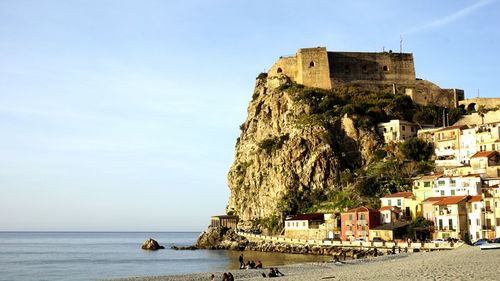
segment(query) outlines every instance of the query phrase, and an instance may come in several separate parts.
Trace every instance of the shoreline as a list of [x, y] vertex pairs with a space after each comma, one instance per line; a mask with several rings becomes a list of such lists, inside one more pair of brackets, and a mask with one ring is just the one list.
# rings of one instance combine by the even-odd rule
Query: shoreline
[[[348, 261], [341, 265], [320, 262], [292, 264], [278, 267], [286, 276], [273, 278], [277, 281], [298, 280], [321, 280], [325, 279], [342, 280], [374, 280], [395, 281], [403, 278], [411, 280], [497, 280], [500, 275], [500, 268], [498, 264], [500, 257], [500, 250], [483, 251], [476, 247], [464, 245], [457, 249], [441, 251], [395, 254]], [[222, 272], [205, 272], [180, 275], [133, 277], [107, 280], [120, 281], [186, 281], [209, 280], [210, 275], [214, 274], [217, 280], [222, 280]], [[268, 266], [263, 269], [239, 270], [231, 271], [236, 280], [262, 280], [262, 272], [268, 273]]]

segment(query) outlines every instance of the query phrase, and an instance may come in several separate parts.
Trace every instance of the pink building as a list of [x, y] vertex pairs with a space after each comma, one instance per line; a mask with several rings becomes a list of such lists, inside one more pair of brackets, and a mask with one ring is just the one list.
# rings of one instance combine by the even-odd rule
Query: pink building
[[342, 240], [346, 240], [358, 238], [364, 238], [368, 241], [369, 232], [370, 228], [380, 225], [380, 212], [377, 210], [365, 207], [359, 207], [347, 211], [341, 214], [341, 236]]

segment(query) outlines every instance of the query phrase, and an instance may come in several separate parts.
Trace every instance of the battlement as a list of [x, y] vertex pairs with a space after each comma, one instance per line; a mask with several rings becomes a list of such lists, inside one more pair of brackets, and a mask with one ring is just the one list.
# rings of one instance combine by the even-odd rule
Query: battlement
[[448, 90], [442, 89], [430, 82], [416, 79], [414, 62], [412, 53], [374, 52], [329, 52], [324, 46], [315, 48], [300, 48], [294, 56], [281, 57], [268, 71], [268, 77], [286, 75], [292, 81], [305, 86], [329, 90], [340, 85], [354, 85], [373, 90], [397, 92], [409, 95], [416, 103], [423, 104], [434, 103], [448, 107], [458, 107], [458, 101], [464, 99], [462, 90]]

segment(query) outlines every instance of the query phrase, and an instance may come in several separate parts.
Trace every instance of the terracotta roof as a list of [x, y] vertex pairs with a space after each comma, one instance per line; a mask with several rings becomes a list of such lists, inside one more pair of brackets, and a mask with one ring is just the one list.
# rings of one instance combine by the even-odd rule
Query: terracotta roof
[[462, 176], [461, 175], [462, 178], [467, 177], [481, 177], [481, 174], [470, 174]]
[[473, 158], [488, 157], [495, 154], [499, 154], [498, 153], [497, 151], [481, 151], [476, 153], [472, 156], [470, 157]]
[[471, 196], [468, 200], [468, 202], [478, 202], [482, 200], [482, 196], [481, 195], [477, 195], [475, 196]]
[[488, 186], [484, 186], [481, 188], [499, 188], [500, 186], [499, 184], [495, 184], [497, 185]]
[[465, 195], [463, 196], [450, 196], [443, 199], [433, 204], [434, 205], [448, 205], [457, 204], [467, 198], [467, 196]]
[[449, 130], [453, 130], [458, 129], [469, 128], [465, 125], [457, 125], [455, 126], [451, 126], [442, 128], [436, 131], [437, 132], [445, 131]]
[[347, 213], [362, 212], [378, 212], [378, 210], [362, 206], [363, 207], [359, 207], [348, 210], [345, 212], [343, 213]]
[[314, 214], [299, 214], [292, 217], [288, 219], [286, 219], [287, 221], [298, 220], [306, 220], [310, 221], [315, 220], [324, 220], [324, 214], [320, 213], [316, 213]]
[[440, 197], [429, 197], [426, 199], [422, 201], [422, 203], [433, 202], [439, 201], [444, 199], [448, 197], [447, 196], [444, 196]]
[[379, 211], [384, 211], [389, 210], [399, 212], [402, 210], [399, 207], [395, 206], [384, 206], [380, 208]]
[[413, 193], [411, 192], [399, 192], [391, 194], [390, 194], [383, 197], [384, 198], [397, 198], [401, 197], [408, 198], [413, 198]]

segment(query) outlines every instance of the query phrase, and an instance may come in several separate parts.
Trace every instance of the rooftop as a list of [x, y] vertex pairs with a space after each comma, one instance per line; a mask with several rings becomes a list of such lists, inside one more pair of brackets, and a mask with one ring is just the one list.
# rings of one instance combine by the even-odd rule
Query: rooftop
[[318, 220], [324, 220], [324, 214], [322, 213], [317, 213], [313, 214], [298, 214], [288, 219], [285, 220], [289, 221], [296, 220], [301, 220], [301, 221], [305, 220], [309, 221]]
[[489, 157], [491, 156], [499, 153], [496, 151], [481, 151], [476, 153], [472, 156], [470, 157], [473, 158]]
[[389, 223], [370, 228], [370, 230], [393, 230], [399, 228], [405, 227], [410, 224], [409, 223], [404, 221], [395, 221], [397, 222]]
[[347, 213], [364, 212], [378, 212], [378, 210], [362, 206], [363, 207], [359, 207], [348, 210], [345, 212], [343, 213]]
[[441, 196], [443, 197], [429, 197], [421, 202], [423, 203], [427, 203], [431, 202], [430, 203], [439, 201], [444, 199], [448, 197], [445, 196]]
[[452, 196], [446, 197], [443, 199], [434, 203], [433, 205], [448, 205], [457, 204], [462, 201], [468, 198], [466, 197], [468, 196], [464, 195], [462, 196]]
[[413, 198], [413, 193], [411, 192], [398, 192], [396, 193], [390, 194], [383, 197], [384, 198], [401, 198], [399, 197], [408, 198]]
[[402, 210], [399, 207], [395, 206], [384, 206], [380, 208], [379, 211], [384, 211], [389, 210], [399, 212]]
[[480, 202], [482, 200], [482, 196], [480, 195], [475, 195], [477, 196], [473, 196], [469, 198], [467, 202]]

